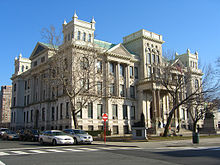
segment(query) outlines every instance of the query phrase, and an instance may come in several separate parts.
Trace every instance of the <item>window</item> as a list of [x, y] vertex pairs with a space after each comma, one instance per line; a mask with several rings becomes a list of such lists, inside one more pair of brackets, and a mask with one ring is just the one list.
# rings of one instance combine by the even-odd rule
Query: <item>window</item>
[[128, 105], [123, 105], [123, 119], [128, 119], [127, 106]]
[[183, 118], [181, 119], [185, 120], [185, 111], [186, 110], [182, 109], [182, 112]]
[[129, 132], [129, 130], [128, 125], [125, 125], [124, 128], [124, 134], [128, 134]]
[[89, 62], [87, 58], [85, 57], [83, 57], [81, 61], [81, 68], [84, 69], [88, 69], [89, 65]]
[[149, 52], [147, 55], [147, 61], [146, 59], [147, 64], [151, 64], [151, 54]]
[[152, 62], [155, 63], [155, 56], [156, 55], [152, 54]]
[[114, 83], [112, 83], [111, 85], [110, 83], [110, 88], [109, 89], [110, 95], [114, 95]]
[[26, 121], [28, 124], [29, 120], [29, 111], [27, 111], [26, 117]]
[[52, 113], [51, 120], [54, 121], [55, 115], [54, 117], [55, 110], [54, 112], [54, 107], [52, 107]]
[[151, 67], [147, 67], [147, 76], [150, 77], [151, 77]]
[[102, 61], [98, 60], [97, 63], [97, 72], [101, 73], [102, 71]]
[[102, 108], [102, 104], [98, 104], [97, 107], [97, 119], [101, 119], [102, 117], [103, 109]]
[[69, 102], [66, 102], [66, 118], [69, 118]]
[[70, 32], [68, 35], [68, 41], [70, 41]]
[[197, 89], [199, 87], [199, 83], [198, 79], [195, 79], [195, 88]]
[[16, 104], [16, 97], [14, 97], [13, 100], [13, 106], [17, 105]]
[[114, 74], [114, 64], [113, 63], [109, 63], [109, 72], [112, 74]]
[[33, 65], [35, 66], [33, 67], [37, 66], [37, 61], [35, 61]]
[[103, 126], [98, 126], [98, 130], [103, 130]]
[[25, 81], [25, 90], [27, 90], [27, 81]]
[[79, 30], [78, 33], [77, 39], [80, 40], [81, 36], [81, 32]]
[[134, 120], [135, 120], [135, 106], [131, 106], [130, 115], [131, 119]]
[[130, 96], [131, 98], [135, 98], [135, 93], [134, 86], [130, 86]]
[[118, 126], [113, 126], [113, 134], [118, 134]]
[[92, 103], [88, 103], [88, 117], [89, 119], [93, 119], [93, 104]]
[[24, 117], [23, 115], [24, 124], [25, 122], [26, 112], [24, 112]]
[[88, 126], [88, 131], [93, 131], [94, 129], [95, 128], [91, 125]]
[[83, 41], [86, 41], [86, 33], [84, 31], [83, 36]]
[[97, 82], [97, 90], [98, 94], [102, 94], [102, 82]]
[[119, 88], [120, 92], [120, 96], [123, 97], [125, 96], [125, 92], [123, 91], [125, 91], [124, 87], [125, 89], [124, 85], [120, 85], [120, 90]]
[[43, 57], [41, 57], [41, 63], [45, 62], [45, 56]]
[[22, 65], [22, 72], [24, 72], [24, 65]]
[[62, 113], [64, 113], [62, 111], [63, 107], [63, 103], [61, 103], [60, 106], [60, 119], [64, 118], [63, 117]]
[[134, 67], [134, 73], [135, 79], [138, 79], [138, 68], [136, 67]]
[[75, 111], [78, 111], [77, 116], [78, 119], [82, 119], [82, 103], [81, 102], [77, 102], [77, 105], [76, 103], [77, 110]]
[[156, 57], [156, 62], [155, 60], [156, 64], [160, 63], [157, 61], [159, 60], [159, 56], [157, 54]]
[[71, 33], [71, 38], [74, 38], [74, 32]]
[[33, 121], [33, 110], [31, 110], [31, 116], [30, 119], [32, 123]]
[[29, 105], [29, 95], [27, 95], [27, 105]]
[[118, 113], [117, 104], [113, 104], [112, 107], [112, 113], [113, 115], [112, 114], [113, 119], [118, 119]]
[[91, 34], [89, 34], [88, 38], [88, 42], [91, 42]]
[[16, 90], [16, 84], [14, 84], [14, 93]]
[[157, 59], [157, 63], [160, 64], [160, 58], [158, 54]]
[[134, 67], [130, 66], [130, 77], [133, 77], [134, 73], [133, 72], [133, 68]]
[[123, 65], [121, 63], [120, 66], [120, 75], [124, 77], [124, 70], [125, 70]]
[[56, 120], [58, 120], [58, 112], [59, 114], [58, 106], [56, 106]]

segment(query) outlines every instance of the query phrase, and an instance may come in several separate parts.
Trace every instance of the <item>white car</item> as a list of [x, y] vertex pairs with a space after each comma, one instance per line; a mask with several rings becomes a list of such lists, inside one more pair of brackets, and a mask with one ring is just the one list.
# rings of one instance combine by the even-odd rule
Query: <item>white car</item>
[[61, 131], [57, 130], [47, 130], [49, 131], [45, 131], [41, 134], [40, 134], [39, 138], [39, 142], [42, 144], [47, 143], [49, 143], [53, 145], [62, 144], [74, 144], [74, 139], [70, 136], [69, 136], [65, 133]]
[[7, 128], [0, 128], [0, 137], [2, 137], [4, 133], [9, 129]]
[[81, 143], [85, 143], [90, 144], [93, 142], [93, 137], [86, 132], [82, 130], [76, 129], [65, 129], [64, 132], [70, 135], [74, 138], [75, 144]]

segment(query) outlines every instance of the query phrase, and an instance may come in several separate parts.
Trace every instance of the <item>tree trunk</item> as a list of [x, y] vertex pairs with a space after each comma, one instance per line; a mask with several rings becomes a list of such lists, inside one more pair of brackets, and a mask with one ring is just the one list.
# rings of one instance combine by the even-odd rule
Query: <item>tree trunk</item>
[[73, 104], [71, 100], [71, 108], [72, 116], [74, 124], [74, 128], [77, 129], [78, 129], [78, 121], [77, 117], [75, 113], [75, 109]]
[[197, 122], [195, 121], [193, 121], [193, 133], [196, 133], [197, 131]]
[[169, 114], [166, 125], [165, 124], [164, 134], [163, 132], [163, 137], [167, 137], [169, 129], [170, 124], [174, 113], [175, 111], [174, 112], [173, 108]]

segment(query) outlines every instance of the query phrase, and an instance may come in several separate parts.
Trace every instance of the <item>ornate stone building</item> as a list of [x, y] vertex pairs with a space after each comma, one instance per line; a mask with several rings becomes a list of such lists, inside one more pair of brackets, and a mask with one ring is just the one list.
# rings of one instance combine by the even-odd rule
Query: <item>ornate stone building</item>
[[8, 127], [10, 126], [11, 116], [11, 108], [10, 110], [11, 104], [11, 100], [12, 90], [12, 86], [10, 85], [6, 85], [8, 86], [3, 86], [1, 87], [0, 96], [0, 127]]
[[[94, 130], [103, 129], [103, 122], [101, 118], [103, 113], [107, 113], [109, 117], [108, 124], [108, 128], [115, 134], [125, 134], [130, 132], [133, 124], [141, 119], [142, 113], [144, 116], [145, 124], [147, 128], [161, 129], [165, 125], [170, 106], [170, 100], [167, 91], [155, 82], [151, 77], [163, 67], [167, 62], [162, 55], [162, 45], [164, 42], [161, 35], [142, 29], [123, 38], [123, 43], [115, 44], [95, 39], [94, 36], [96, 20], [92, 19], [91, 22], [80, 21], [75, 13], [72, 20], [68, 23], [64, 20], [63, 29], [63, 43], [57, 49], [62, 50], [63, 56], [72, 54], [74, 49], [79, 55], [87, 53], [94, 47], [98, 50], [97, 70], [101, 70], [102, 78], [109, 78], [107, 83], [103, 84], [99, 83], [95, 89], [98, 93], [102, 86], [107, 86], [110, 88], [104, 88], [102, 92], [106, 94], [105, 99], [100, 99], [88, 104], [78, 116], [79, 125], [81, 129], [88, 130]], [[14, 129], [28, 128], [49, 129], [56, 129], [73, 128], [73, 122], [71, 114], [69, 100], [63, 91], [61, 85], [55, 89], [49, 84], [44, 81], [45, 76], [45, 72], [48, 68], [48, 62], [53, 56], [53, 48], [48, 44], [38, 42], [29, 58], [24, 58], [20, 55], [15, 60], [15, 72], [11, 78], [13, 82], [12, 109], [11, 127]], [[194, 71], [190, 73], [196, 78], [194, 78], [195, 83], [200, 83], [202, 74], [198, 67], [198, 53], [192, 54], [188, 49], [186, 54], [176, 55], [174, 63], [178, 63], [184, 71]], [[175, 114], [175, 119], [171, 126], [175, 127], [180, 124], [187, 129], [189, 122], [188, 116], [184, 107], [180, 107], [179, 111]], [[191, 91], [190, 87], [185, 90], [184, 94]]]

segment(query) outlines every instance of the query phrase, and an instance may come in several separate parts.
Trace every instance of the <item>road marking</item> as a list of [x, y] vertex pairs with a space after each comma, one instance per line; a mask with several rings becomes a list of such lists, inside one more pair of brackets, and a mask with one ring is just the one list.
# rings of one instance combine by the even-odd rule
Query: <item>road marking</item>
[[53, 149], [48, 149], [45, 151], [56, 152], [67, 152], [65, 151]]
[[30, 153], [29, 153], [21, 151], [11, 151], [9, 152], [13, 152], [13, 153], [21, 155], [22, 154], [32, 154]]
[[0, 151], [0, 156], [11, 155], [9, 153], [1, 152]]
[[1, 161], [0, 160], [0, 165], [7, 165]]
[[61, 150], [69, 151], [82, 152], [85, 150], [81, 150], [71, 149], [63, 149]]
[[79, 149], [90, 151], [96, 151], [100, 149], [87, 148], [81, 148]]
[[49, 153], [44, 151], [39, 150], [27, 150], [35, 153]]

